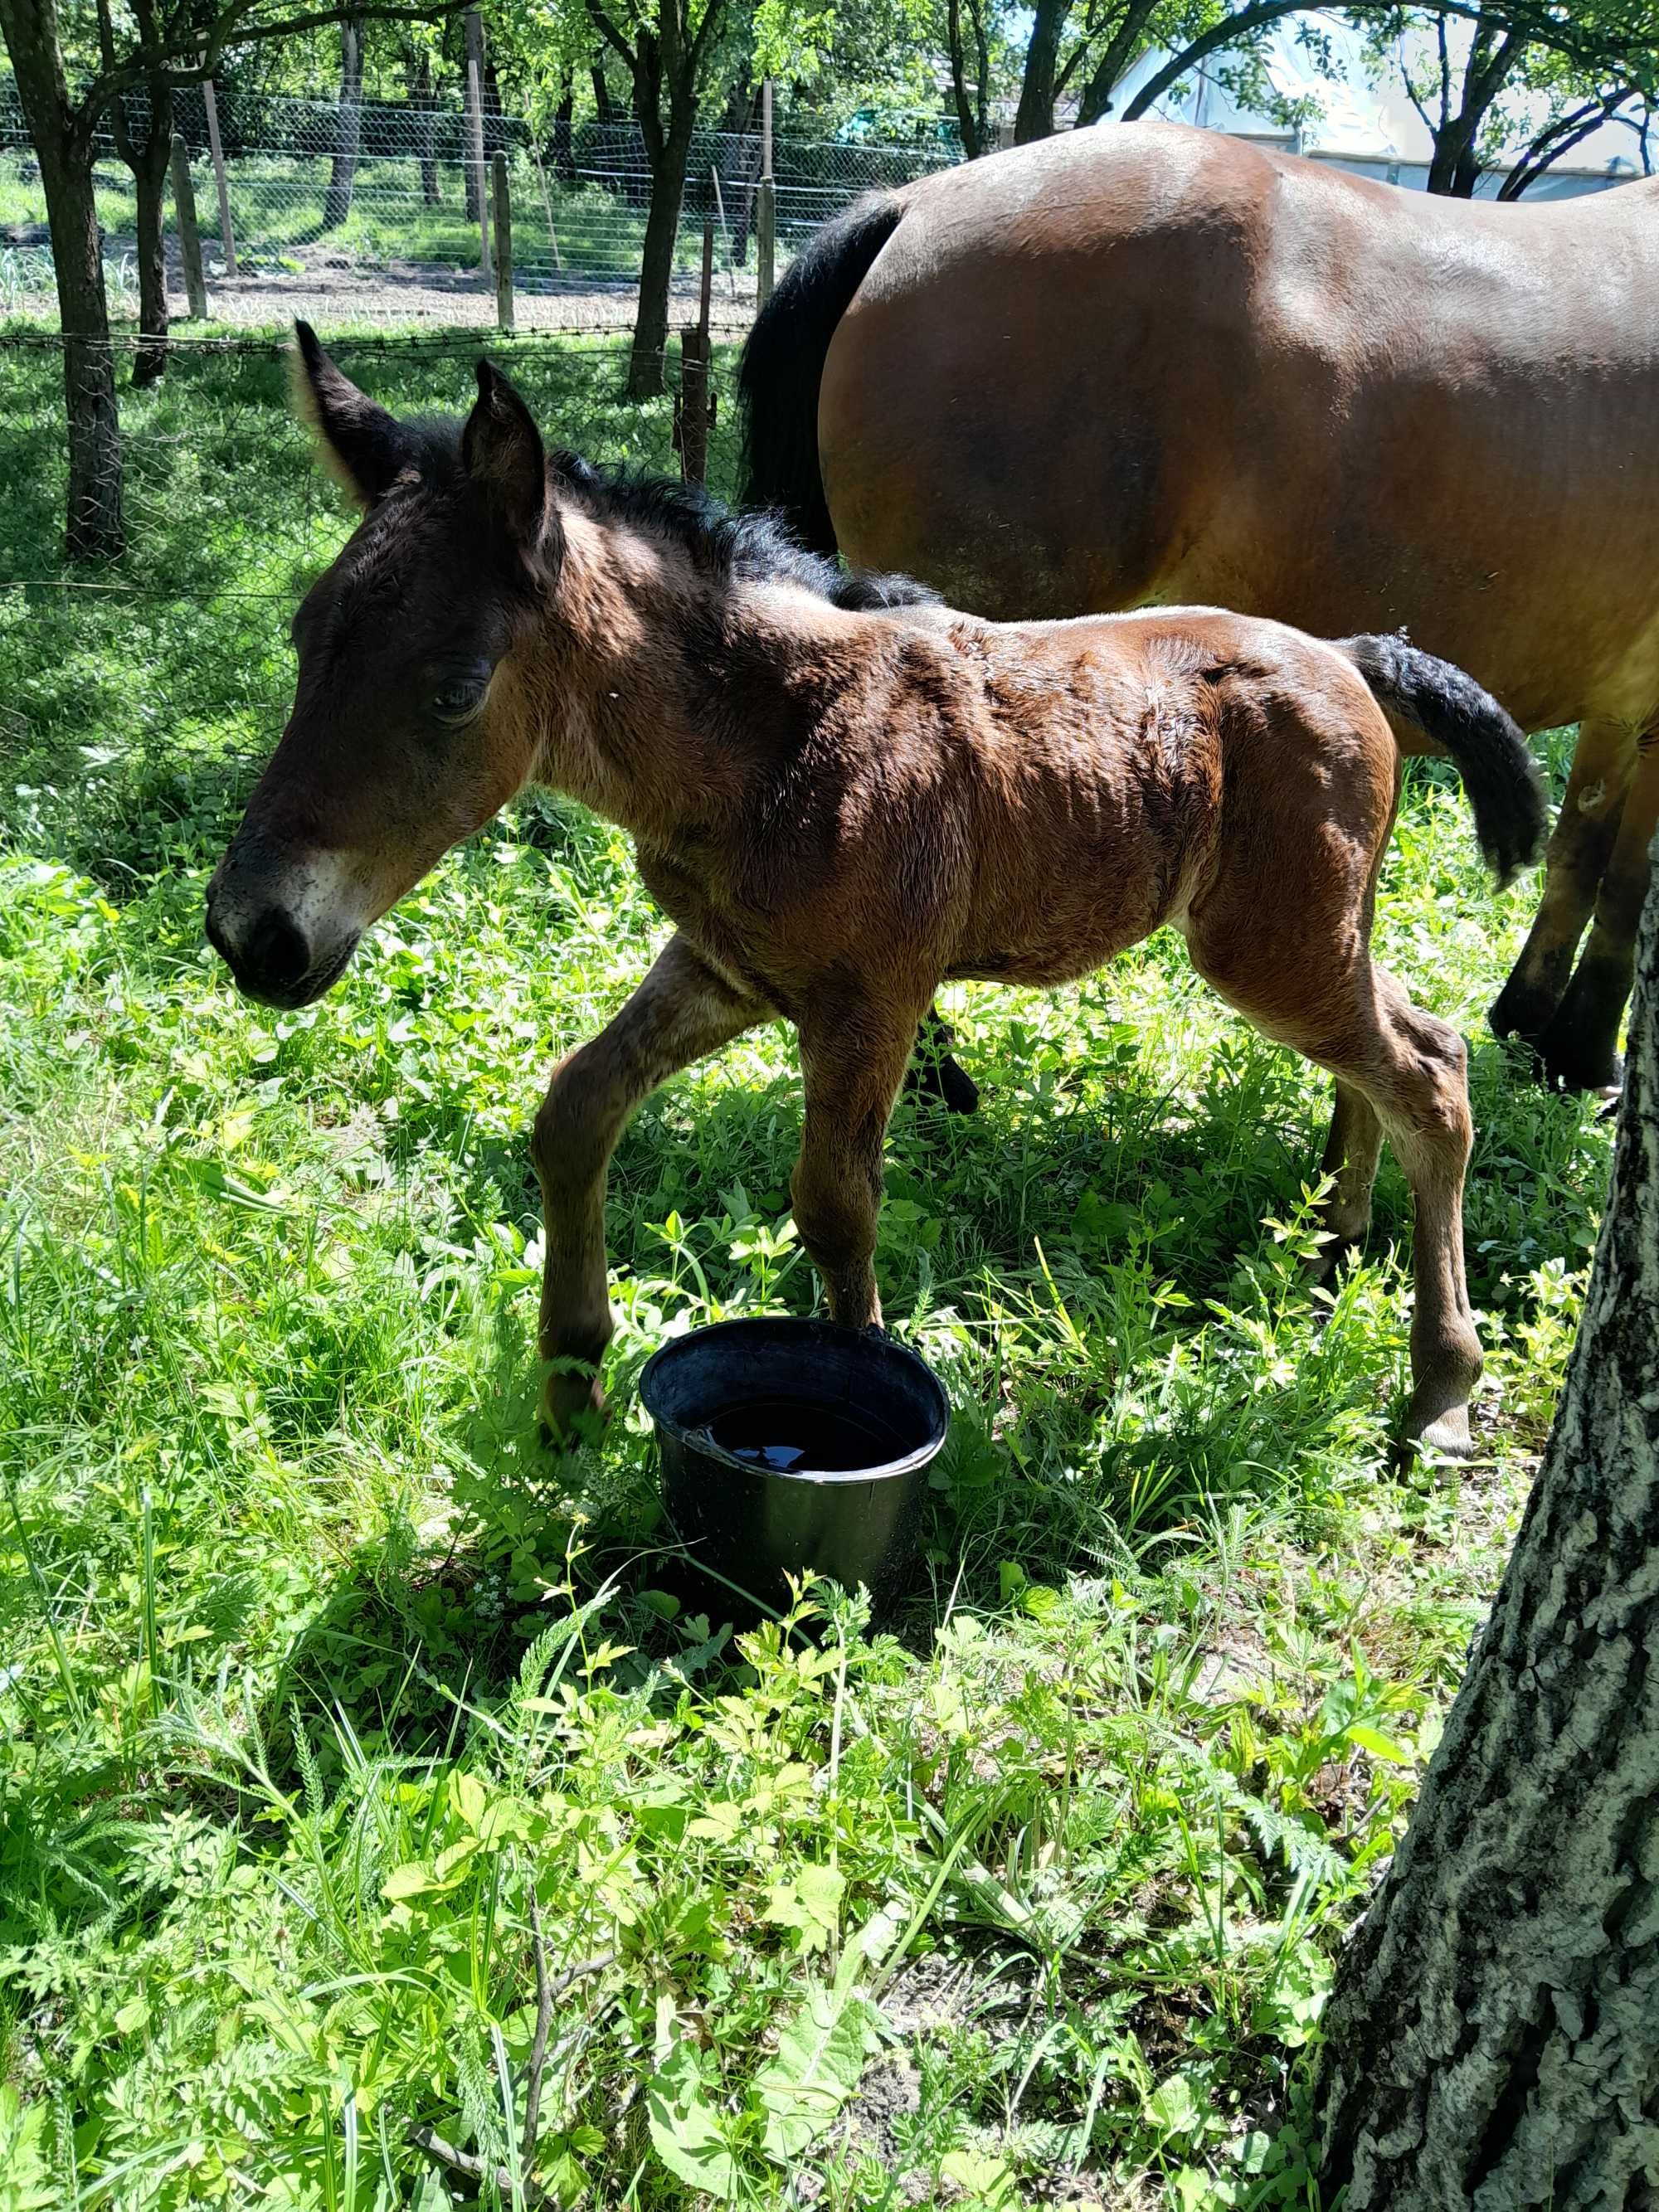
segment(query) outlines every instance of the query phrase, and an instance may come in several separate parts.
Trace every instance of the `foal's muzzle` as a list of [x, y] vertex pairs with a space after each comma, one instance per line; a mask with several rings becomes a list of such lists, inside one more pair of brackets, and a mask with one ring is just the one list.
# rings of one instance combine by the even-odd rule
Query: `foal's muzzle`
[[206, 921], [207, 938], [228, 964], [240, 991], [251, 998], [279, 1009], [291, 1010], [305, 1006], [324, 994], [344, 969], [358, 941], [355, 933], [325, 957], [319, 956], [302, 930], [282, 909], [272, 908], [259, 916], [240, 944], [228, 936], [210, 905]]
[[363, 926], [354, 913], [340, 913], [333, 899], [319, 897], [321, 871], [313, 866], [281, 873], [244, 863], [234, 847], [209, 887], [205, 920], [207, 939], [227, 963], [240, 989], [250, 998], [285, 1011], [304, 1006], [323, 995], [343, 973], [360, 940]]

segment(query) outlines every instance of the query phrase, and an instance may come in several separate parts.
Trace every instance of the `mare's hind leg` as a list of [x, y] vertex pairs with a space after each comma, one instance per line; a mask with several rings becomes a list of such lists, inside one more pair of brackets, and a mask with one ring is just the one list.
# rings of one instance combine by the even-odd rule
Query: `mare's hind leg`
[[1633, 981], [1636, 939], [1650, 875], [1650, 851], [1659, 819], [1659, 729], [1646, 734], [1638, 750], [1635, 774], [1624, 801], [1615, 839], [1596, 893], [1593, 926], [1559, 1007], [1536, 1046], [1551, 1086], [1573, 1091], [1613, 1091], [1622, 1080], [1617, 1033]]
[[1617, 836], [1637, 758], [1635, 732], [1627, 723], [1587, 720], [1581, 727], [1561, 807], [1549, 842], [1540, 903], [1525, 945], [1505, 984], [1488, 1017], [1494, 1034], [1538, 1048], [1567, 989], [1577, 947], [1594, 910], [1601, 883]]
[[1361, 1243], [1370, 1224], [1373, 1190], [1382, 1139], [1382, 1127], [1373, 1108], [1363, 1092], [1340, 1078], [1336, 1081], [1332, 1122], [1321, 1165], [1321, 1175], [1333, 1176], [1334, 1183], [1322, 1209], [1321, 1225], [1328, 1238], [1309, 1270], [1310, 1279], [1316, 1284], [1328, 1281], [1347, 1254]]
[[977, 1087], [948, 1050], [953, 1036], [935, 1006], [931, 1007], [917, 1030], [915, 1058], [904, 1079], [906, 1088], [939, 1099], [949, 1111], [968, 1115], [976, 1112], [981, 1100]]
[[[1470, 1450], [1468, 1402], [1483, 1364], [1466, 1284], [1462, 1236], [1462, 1185], [1473, 1139], [1463, 1041], [1449, 1025], [1413, 1005], [1395, 977], [1372, 965], [1363, 943], [1355, 947], [1347, 973], [1328, 974], [1313, 994], [1297, 987], [1309, 971], [1309, 947], [1275, 946], [1219, 928], [1209, 935], [1194, 925], [1188, 931], [1194, 964], [1212, 986], [1266, 1033], [1329, 1070], [1370, 1108], [1400, 1161], [1414, 1196], [1414, 1304], [1411, 1339], [1413, 1393], [1404, 1421], [1407, 1438], [1460, 1456]], [[1352, 1134], [1363, 1158], [1366, 1139], [1360, 1116], [1351, 1112], [1343, 1145]]]
[[550, 1364], [541, 1402], [544, 1424], [557, 1437], [577, 1413], [605, 1410], [596, 1370], [614, 1326], [609, 1302], [604, 1229], [605, 1190], [609, 1158], [635, 1107], [666, 1078], [769, 1016], [764, 1004], [732, 989], [676, 936], [605, 1030], [567, 1057], [555, 1072], [535, 1124], [532, 1151], [544, 1198], [545, 1260], [540, 1324], [540, 1357]]

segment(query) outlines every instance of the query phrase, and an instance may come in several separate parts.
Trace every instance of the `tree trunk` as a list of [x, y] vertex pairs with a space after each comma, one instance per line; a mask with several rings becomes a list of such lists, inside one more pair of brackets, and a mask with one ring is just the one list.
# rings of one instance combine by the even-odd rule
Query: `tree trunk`
[[91, 130], [79, 126], [69, 103], [53, 10], [37, 0], [0, 0], [0, 28], [13, 66], [25, 122], [41, 170], [63, 333], [69, 467], [65, 553], [70, 562], [97, 562], [118, 557], [125, 550], [119, 429], [99, 229], [94, 193]]
[[590, 66], [589, 75], [595, 103], [596, 121], [602, 125], [608, 125], [617, 120], [617, 112], [601, 64], [595, 64]]
[[556, 179], [568, 186], [573, 186], [578, 182], [574, 149], [574, 94], [572, 73], [567, 72], [562, 81], [561, 99], [555, 112], [552, 141], [552, 158]]
[[423, 48], [406, 70], [406, 99], [415, 112], [415, 138], [419, 166], [422, 204], [431, 207], [440, 204], [435, 147], [437, 122], [434, 108], [434, 95], [430, 56]]
[[362, 129], [362, 46], [361, 21], [348, 16], [340, 22], [342, 70], [336, 149], [323, 204], [322, 226], [325, 231], [338, 228], [350, 214]]
[[627, 396], [636, 398], [656, 395], [663, 391], [672, 277], [696, 108], [692, 106], [675, 109], [665, 133], [644, 132], [651, 173], [651, 195], [643, 243], [635, 336], [626, 386]]
[[143, 144], [120, 148], [134, 175], [137, 232], [136, 248], [140, 295], [140, 343], [134, 354], [131, 381], [138, 388], [152, 384], [163, 374], [167, 363], [169, 321], [165, 262], [164, 219], [173, 123], [173, 96], [170, 86], [160, 81], [149, 86], [148, 137]]
[[976, 72], [971, 99], [966, 76], [966, 59], [962, 32], [960, 0], [947, 0], [946, 17], [948, 52], [953, 95], [966, 158], [977, 159], [988, 149], [988, 47], [980, 0], [968, 0], [975, 32]]
[[1060, 44], [1072, 0], [1036, 0], [1014, 126], [1014, 143], [1022, 145], [1054, 134]]
[[1078, 118], [1079, 128], [1092, 125], [1110, 111], [1113, 94], [1124, 73], [1137, 58], [1145, 42], [1146, 27], [1153, 12], [1157, 0], [1131, 0], [1118, 27], [1109, 41], [1080, 97]]
[[1659, 867], [1644, 915], [1613, 1186], [1562, 1401], [1512, 1559], [1386, 1882], [1344, 1956], [1325, 2021], [1323, 2069], [1316, 2094], [1323, 2138], [1324, 2203], [1346, 2186], [1345, 2212], [1511, 2212], [1535, 2205], [1562, 2212], [1646, 2212], [1659, 2187]]

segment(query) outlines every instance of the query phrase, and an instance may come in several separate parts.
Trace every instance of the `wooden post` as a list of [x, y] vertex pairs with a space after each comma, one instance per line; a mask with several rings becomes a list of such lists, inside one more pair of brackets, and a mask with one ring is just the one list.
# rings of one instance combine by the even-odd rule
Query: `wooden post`
[[483, 29], [481, 14], [476, 7], [467, 9], [464, 19], [466, 55], [466, 100], [469, 157], [480, 228], [482, 273], [487, 280], [491, 273], [490, 225], [482, 123], [482, 94], [483, 64]]
[[773, 173], [772, 81], [769, 78], [763, 82], [762, 126], [762, 172], [757, 191], [757, 306], [763, 307], [770, 298], [775, 284], [775, 187]]
[[215, 86], [210, 80], [204, 80], [202, 85], [210, 154], [215, 173], [220, 216], [221, 236], [227, 275], [234, 276], [238, 271], [226, 172], [220, 135]]
[[775, 282], [775, 185], [770, 175], [762, 177], [757, 188], [756, 234], [757, 247], [757, 305], [763, 307], [772, 295]]
[[556, 231], [544, 169], [539, 153], [532, 143], [531, 149], [538, 174], [556, 272], [562, 272], [562, 264]]
[[176, 219], [191, 318], [205, 320], [209, 312], [188, 149], [181, 135], [175, 133], [172, 142], [171, 163]]
[[689, 483], [705, 483], [710, 424], [709, 386], [711, 352], [710, 321], [714, 243], [713, 218], [704, 219], [699, 321], [696, 327], [681, 331], [682, 376], [678, 412], [683, 477]]
[[507, 160], [505, 152], [497, 150], [492, 161], [495, 240], [495, 270], [499, 330], [505, 334], [511, 334], [514, 329], [512, 223]]
[[732, 300], [736, 298], [735, 272], [730, 232], [726, 219], [718, 164], [711, 164], [711, 175], [720, 228], [725, 247], [728, 275], [728, 290]]

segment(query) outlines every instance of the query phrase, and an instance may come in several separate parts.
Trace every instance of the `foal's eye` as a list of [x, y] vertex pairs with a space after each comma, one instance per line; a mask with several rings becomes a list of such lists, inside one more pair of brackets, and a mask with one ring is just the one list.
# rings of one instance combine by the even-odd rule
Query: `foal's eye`
[[450, 722], [462, 722], [471, 719], [483, 703], [486, 685], [475, 678], [458, 678], [445, 684], [434, 694], [432, 703], [434, 712], [441, 720]]

